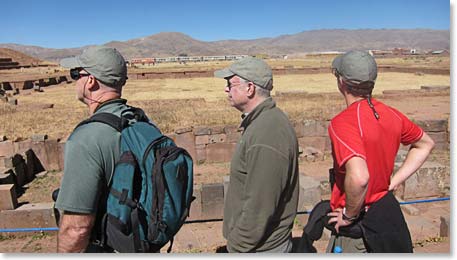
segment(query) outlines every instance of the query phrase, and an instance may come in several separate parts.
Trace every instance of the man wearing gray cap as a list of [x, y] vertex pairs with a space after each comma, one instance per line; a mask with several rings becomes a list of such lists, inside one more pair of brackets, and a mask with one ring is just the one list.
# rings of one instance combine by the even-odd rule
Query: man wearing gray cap
[[[327, 247], [327, 252], [336, 252], [336, 244], [344, 253], [367, 252], [412, 252], [412, 244], [410, 234], [397, 200], [392, 193], [424, 163], [434, 146], [433, 140], [419, 127], [397, 110], [376, 100], [371, 97], [377, 76], [377, 65], [373, 57], [365, 51], [350, 51], [335, 58], [332, 64], [332, 70], [337, 79], [338, 88], [345, 100], [347, 108], [332, 119], [329, 125], [328, 130], [332, 145], [332, 153], [334, 161], [332, 191], [330, 202], [329, 224], [334, 224], [335, 229]], [[392, 177], [395, 160], [400, 144], [411, 146], [404, 162]]]
[[[57, 249], [58, 252], [97, 252], [106, 250], [98, 247], [92, 243], [93, 237], [97, 231], [99, 220], [103, 211], [102, 194], [106, 193], [106, 187], [109, 179], [120, 156], [120, 133], [104, 123], [94, 122], [89, 124], [82, 125], [76, 128], [68, 139], [65, 145], [64, 166], [64, 174], [55, 207], [63, 212], [60, 220]], [[127, 108], [125, 99], [121, 99], [122, 88], [127, 78], [127, 70], [125, 61], [121, 54], [115, 49], [101, 46], [95, 46], [87, 49], [79, 56], [61, 60], [61, 66], [69, 68], [72, 79], [76, 81], [76, 91], [78, 100], [88, 106], [89, 114], [104, 113], [109, 113], [119, 116]]]
[[257, 252], [284, 253], [292, 251], [291, 233], [297, 209], [298, 201], [298, 144], [295, 132], [286, 115], [277, 107], [270, 95], [273, 85], [272, 69], [263, 61], [252, 57], [247, 57], [235, 62], [227, 68], [215, 72], [215, 76], [226, 79], [227, 83], [225, 90], [231, 105], [243, 113], [241, 125], [243, 132], [237, 146], [231, 162], [229, 188], [225, 199], [224, 212], [223, 234], [227, 241], [227, 252]]

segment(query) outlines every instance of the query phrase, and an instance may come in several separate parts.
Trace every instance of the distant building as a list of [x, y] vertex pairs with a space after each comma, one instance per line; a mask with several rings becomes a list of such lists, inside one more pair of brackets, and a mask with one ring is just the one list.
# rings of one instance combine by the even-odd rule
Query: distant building
[[237, 60], [246, 57], [247, 55], [222, 55], [220, 56], [182, 56], [166, 57], [144, 58], [133, 58], [129, 61], [131, 65], [138, 64], [142, 64], [142, 65], [159, 63], [172, 62], [195, 62], [214, 61]]
[[373, 55], [371, 56], [379, 57], [391, 55], [393, 54], [392, 51], [393, 50], [370, 50], [369, 52]]
[[413, 55], [418, 54], [417, 50], [413, 48], [410, 49], [406, 48], [395, 48], [392, 50], [392, 54], [395, 55]]
[[433, 55], [444, 56], [449, 56], [450, 52], [447, 50], [436, 50], [429, 53]]
[[335, 56], [343, 53], [344, 52], [336, 51], [323, 51], [321, 52], [312, 52], [306, 53], [306, 56], [311, 56], [309, 57], [316, 56]]

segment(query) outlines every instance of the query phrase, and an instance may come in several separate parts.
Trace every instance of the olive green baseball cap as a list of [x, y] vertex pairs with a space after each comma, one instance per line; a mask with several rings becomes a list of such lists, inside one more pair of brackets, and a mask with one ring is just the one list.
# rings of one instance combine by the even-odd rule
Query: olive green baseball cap
[[333, 60], [332, 65], [332, 69], [336, 69], [337, 73], [350, 82], [354, 84], [360, 84], [366, 82], [370, 82], [375, 83], [377, 76], [377, 65], [375, 60], [368, 52], [362, 51], [350, 51], [338, 56]]
[[126, 63], [122, 55], [114, 48], [103, 46], [95, 46], [85, 49], [81, 55], [74, 57], [65, 58], [60, 61], [60, 66], [67, 68], [82, 68], [99, 80], [109, 86], [114, 87], [120, 87], [124, 85], [127, 79], [127, 70]]
[[252, 57], [245, 57], [233, 63], [228, 67], [214, 72], [214, 76], [220, 78], [226, 79], [236, 75], [246, 80], [250, 81], [263, 88], [269, 90], [273, 88], [272, 80], [273, 81], [272, 71], [270, 67], [267, 63], [260, 59]]

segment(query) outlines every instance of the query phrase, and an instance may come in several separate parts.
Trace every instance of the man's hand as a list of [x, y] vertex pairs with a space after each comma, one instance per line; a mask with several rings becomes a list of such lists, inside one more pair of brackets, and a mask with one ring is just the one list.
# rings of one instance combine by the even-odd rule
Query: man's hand
[[339, 228], [351, 225], [353, 222], [346, 220], [343, 219], [343, 209], [341, 208], [336, 208], [335, 211], [328, 213], [327, 216], [331, 217], [328, 222], [328, 224], [336, 223], [335, 224], [335, 229], [338, 234], [339, 232]]

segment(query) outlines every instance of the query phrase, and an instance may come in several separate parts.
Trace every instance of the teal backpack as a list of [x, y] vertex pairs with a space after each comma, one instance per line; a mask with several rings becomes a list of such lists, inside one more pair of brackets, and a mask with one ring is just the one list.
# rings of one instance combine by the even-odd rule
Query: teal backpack
[[103, 216], [97, 234], [100, 246], [111, 248], [118, 252], [157, 252], [170, 240], [170, 246], [167, 252], [171, 251], [174, 236], [184, 223], [189, 214], [191, 203], [193, 199], [193, 163], [192, 159], [186, 150], [176, 146], [172, 139], [162, 134], [158, 128], [148, 120], [143, 111], [138, 108], [131, 107], [119, 117], [108, 113], [97, 113], [77, 126], [93, 122], [99, 122], [107, 124], [121, 133], [120, 158], [115, 167], [114, 173], [108, 183], [109, 192], [106, 197], [106, 212]]

